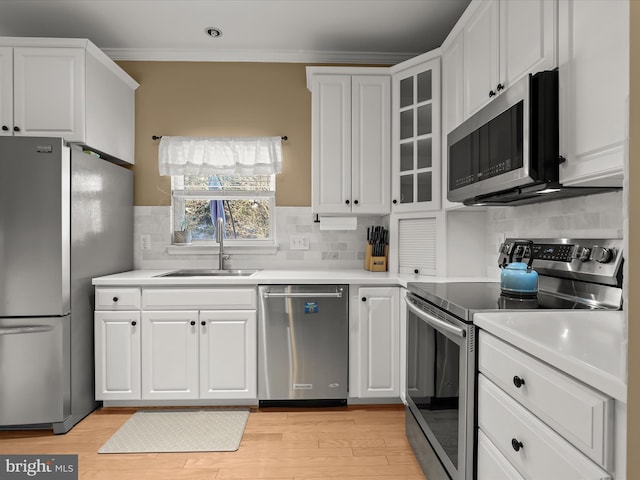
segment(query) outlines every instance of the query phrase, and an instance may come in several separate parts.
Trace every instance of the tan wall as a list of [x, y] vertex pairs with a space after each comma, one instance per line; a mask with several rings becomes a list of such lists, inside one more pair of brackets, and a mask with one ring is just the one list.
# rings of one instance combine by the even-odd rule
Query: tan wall
[[629, 169], [629, 235], [628, 244], [632, 247], [627, 255], [629, 277], [627, 281], [629, 295], [628, 316], [629, 321], [628, 332], [629, 339], [628, 348], [628, 408], [627, 431], [627, 479], [640, 479], [640, 462], [637, 457], [640, 445], [640, 308], [640, 256], [637, 249], [640, 244], [640, 82], [640, 2], [631, 1], [630, 79], [630, 124]]
[[158, 141], [152, 141], [152, 135], [194, 136], [288, 136], [288, 141], [283, 143], [283, 172], [277, 176], [277, 206], [311, 206], [311, 96], [306, 87], [305, 64], [251, 63], [179, 62], [152, 62], [122, 61], [118, 64], [141, 85], [136, 92], [136, 142], [134, 176], [134, 205], [139, 206], [157, 206], [170, 205], [170, 177], [159, 177], [157, 162]]

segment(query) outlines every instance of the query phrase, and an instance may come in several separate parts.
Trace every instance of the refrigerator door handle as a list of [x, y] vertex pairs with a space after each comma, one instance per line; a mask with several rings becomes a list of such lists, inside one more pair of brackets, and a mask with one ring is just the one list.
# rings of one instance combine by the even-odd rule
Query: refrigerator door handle
[[266, 292], [262, 294], [264, 298], [309, 298], [313, 297], [316, 298], [320, 297], [327, 298], [342, 298], [343, 294], [342, 292], [320, 292], [312, 293], [314, 292], [296, 293], [274, 293]]
[[54, 328], [53, 326], [45, 325], [31, 325], [33, 326], [13, 327], [0, 327], [0, 335], [26, 334], [37, 333], [43, 333], [52, 331]]

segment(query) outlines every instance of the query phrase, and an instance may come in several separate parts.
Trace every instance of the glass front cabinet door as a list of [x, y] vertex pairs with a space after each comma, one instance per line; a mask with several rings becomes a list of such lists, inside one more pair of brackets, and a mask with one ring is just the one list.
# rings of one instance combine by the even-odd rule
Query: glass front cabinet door
[[394, 212], [429, 210], [438, 210], [441, 204], [440, 151], [441, 134], [440, 129], [440, 59], [436, 58], [395, 72], [393, 76], [392, 101], [393, 115], [393, 144], [392, 161], [393, 169], [392, 208]]

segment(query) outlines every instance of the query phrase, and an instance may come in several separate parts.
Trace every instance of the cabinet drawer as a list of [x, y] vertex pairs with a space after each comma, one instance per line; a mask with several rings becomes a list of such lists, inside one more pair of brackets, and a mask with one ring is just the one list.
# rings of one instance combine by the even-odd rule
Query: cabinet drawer
[[503, 454], [497, 449], [481, 430], [478, 430], [477, 474], [477, 480], [525, 480], [507, 460]]
[[[612, 460], [614, 400], [590, 388], [565, 374], [491, 335], [481, 331], [480, 337], [478, 364], [479, 371], [590, 457], [605, 468], [610, 469]], [[515, 386], [523, 381], [520, 387]]]
[[139, 310], [141, 305], [140, 300], [140, 289], [136, 288], [96, 288], [95, 295], [95, 310]]
[[600, 480], [611, 479], [610, 475], [593, 462], [540, 420], [514, 400], [480, 373], [478, 377], [478, 426], [521, 475], [526, 478], [557, 480]]
[[181, 289], [169, 288], [142, 289], [142, 308], [147, 310], [156, 309], [168, 310], [175, 309], [256, 309], [256, 290], [252, 288], [185, 288]]

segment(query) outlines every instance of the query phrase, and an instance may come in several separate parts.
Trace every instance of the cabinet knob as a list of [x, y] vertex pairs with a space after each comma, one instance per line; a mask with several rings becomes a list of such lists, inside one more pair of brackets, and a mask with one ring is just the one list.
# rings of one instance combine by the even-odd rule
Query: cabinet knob
[[358, 200], [354, 200], [354, 204], [357, 205], [358, 205], [359, 201], [358, 203]]
[[191, 321], [190, 324], [192, 326], [193, 326], [197, 323], [195, 321]]
[[16, 126], [14, 126], [13, 129], [15, 132], [19, 132], [20, 130], [20, 128]]
[[525, 380], [517, 376], [514, 376], [513, 379], [513, 384], [514, 384], [516, 388], [521, 388], [521, 386], [525, 384]]
[[398, 203], [397, 199], [394, 199], [392, 202], [393, 204], [397, 204]]
[[3, 131], [7, 131], [10, 129], [5, 125], [3, 125], [2, 128]]
[[349, 205], [351, 203], [349, 202], [351, 201], [347, 200], [346, 199], [345, 204]]
[[201, 321], [201, 325], [204, 326], [206, 326], [206, 321]]
[[496, 92], [494, 90], [490, 90], [489, 95], [489, 97], [492, 97], [496, 95]]
[[361, 300], [362, 302], [366, 302], [367, 300], [367, 298], [366, 297], [362, 297]]
[[137, 324], [137, 322], [136, 321], [132, 321], [131, 324], [132, 326], [136, 326]]
[[119, 300], [120, 299], [116, 296], [114, 297], [113, 298], [113, 302], [118, 302]]
[[414, 274], [419, 274], [419, 269], [414, 269]]
[[512, 447], [517, 453], [522, 447], [523, 449], [523, 445], [522, 442], [518, 441], [517, 439], [513, 438], [511, 442]]
[[505, 88], [503, 84], [499, 83], [496, 88], [497, 92], [499, 92]]

